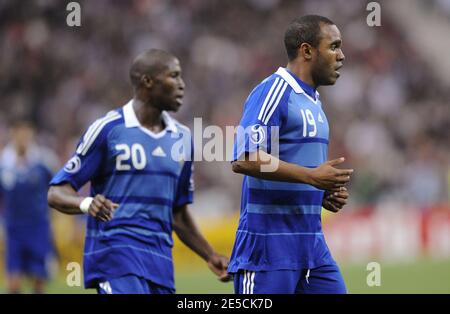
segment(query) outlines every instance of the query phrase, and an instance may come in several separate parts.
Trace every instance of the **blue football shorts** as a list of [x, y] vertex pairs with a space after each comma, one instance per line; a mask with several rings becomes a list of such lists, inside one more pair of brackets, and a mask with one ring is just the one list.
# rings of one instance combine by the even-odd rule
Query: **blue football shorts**
[[170, 288], [159, 285], [152, 282], [141, 277], [133, 275], [127, 275], [99, 283], [97, 289], [98, 294], [171, 294], [175, 293], [175, 290]]
[[347, 292], [344, 280], [337, 264], [330, 264], [311, 269], [291, 270], [261, 271], [250, 271], [242, 270], [234, 275], [234, 288], [236, 294], [346, 294]]

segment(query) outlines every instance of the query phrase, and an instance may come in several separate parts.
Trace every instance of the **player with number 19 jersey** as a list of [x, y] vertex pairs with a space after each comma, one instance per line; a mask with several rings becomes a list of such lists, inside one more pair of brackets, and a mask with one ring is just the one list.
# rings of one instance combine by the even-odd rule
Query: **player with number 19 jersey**
[[69, 183], [75, 190], [79, 190], [86, 182], [91, 181], [91, 195], [101, 194], [112, 201], [121, 205], [114, 212], [112, 221], [102, 222], [88, 215], [84, 256], [85, 288], [95, 288], [100, 283], [109, 279], [129, 275], [134, 275], [174, 290], [172, 252], [173, 243], [172, 234], [172, 208], [191, 203], [193, 198], [192, 155], [191, 135], [189, 129], [170, 117], [166, 111], [162, 113], [166, 129], [158, 133], [154, 133], [140, 125], [131, 101], [123, 107], [113, 111], [92, 124], [82, 138], [74, 155], [52, 180], [51, 185]]
[[[307, 184], [266, 180], [246, 175], [243, 182], [240, 218], [236, 239], [228, 271], [234, 273], [241, 271], [266, 271], [310, 269], [335, 263], [326, 244], [321, 225], [321, 213], [324, 191]], [[280, 160], [306, 167], [317, 167], [327, 161], [329, 126], [317, 92], [303, 82], [285, 68], [280, 69], [260, 83], [252, 92], [246, 101], [240, 125], [253, 133], [235, 139], [234, 160], [241, 158], [243, 154], [263, 150], [270, 154], [274, 154], [274, 145], [277, 145]], [[279, 137], [278, 142], [273, 138], [275, 133]]]

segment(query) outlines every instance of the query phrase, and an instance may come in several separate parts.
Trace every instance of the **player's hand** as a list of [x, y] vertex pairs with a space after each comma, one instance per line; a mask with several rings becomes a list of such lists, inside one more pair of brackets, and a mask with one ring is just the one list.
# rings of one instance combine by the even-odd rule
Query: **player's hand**
[[347, 202], [348, 196], [349, 198], [349, 193], [345, 187], [341, 187], [339, 188], [325, 191], [325, 194], [323, 200], [322, 206], [326, 209], [332, 212], [336, 213], [340, 211]]
[[106, 198], [102, 195], [101, 194], [97, 194], [92, 201], [88, 210], [88, 213], [92, 216], [99, 220], [104, 222], [108, 221], [112, 219], [112, 215], [115, 209], [119, 207], [119, 204], [114, 203], [110, 200]]
[[318, 167], [311, 170], [310, 180], [310, 184], [320, 189], [326, 190], [330, 190], [342, 187], [350, 181], [350, 177], [353, 173], [353, 169], [339, 169], [334, 167], [340, 164], [346, 160], [342, 157], [340, 158], [325, 162]]
[[208, 266], [213, 273], [217, 275], [218, 279], [222, 282], [227, 282], [231, 280], [232, 278], [231, 273], [230, 275], [227, 271], [228, 264], [230, 259], [226, 257], [218, 254], [217, 253], [213, 253], [210, 257], [207, 262]]

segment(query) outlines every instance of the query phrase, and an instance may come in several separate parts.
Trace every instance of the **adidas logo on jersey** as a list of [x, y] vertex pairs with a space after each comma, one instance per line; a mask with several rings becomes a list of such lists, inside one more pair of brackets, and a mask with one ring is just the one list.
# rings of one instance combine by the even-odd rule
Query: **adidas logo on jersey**
[[320, 113], [319, 113], [318, 117], [318, 121], [322, 123], [324, 123], [324, 121]]
[[159, 146], [153, 150], [152, 154], [153, 156], [162, 157], [166, 157], [166, 155], [162, 148], [160, 147], [162, 146]]

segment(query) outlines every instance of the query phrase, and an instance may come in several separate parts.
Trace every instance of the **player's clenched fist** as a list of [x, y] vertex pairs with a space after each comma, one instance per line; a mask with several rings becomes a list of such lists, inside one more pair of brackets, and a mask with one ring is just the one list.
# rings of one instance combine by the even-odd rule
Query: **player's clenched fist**
[[90, 215], [96, 218], [101, 221], [108, 221], [112, 219], [112, 215], [115, 209], [119, 207], [119, 204], [117, 204], [106, 198], [102, 195], [101, 194], [97, 194], [93, 199], [89, 207], [88, 212]]
[[310, 175], [310, 184], [320, 189], [329, 190], [342, 187], [350, 181], [350, 177], [353, 173], [353, 169], [340, 169], [333, 167], [342, 163], [345, 159], [342, 157], [337, 159], [325, 162], [318, 167], [311, 170]]
[[227, 282], [231, 280], [233, 278], [232, 277], [227, 271], [228, 264], [230, 259], [224, 256], [214, 253], [209, 258], [207, 262], [209, 267], [212, 272], [216, 274], [219, 280], [223, 282]]
[[349, 196], [349, 194], [346, 188], [345, 187], [341, 187], [339, 188], [325, 191], [325, 192], [322, 204], [323, 207], [328, 210], [335, 213], [341, 210], [346, 203]]

